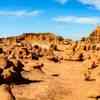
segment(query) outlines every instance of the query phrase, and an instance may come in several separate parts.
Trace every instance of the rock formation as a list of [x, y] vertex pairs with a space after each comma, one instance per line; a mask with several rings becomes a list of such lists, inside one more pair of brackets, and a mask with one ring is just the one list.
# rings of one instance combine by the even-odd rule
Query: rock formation
[[[97, 92], [97, 87], [99, 87], [99, 83], [100, 79], [98, 78], [100, 74], [100, 27], [98, 26], [95, 31], [91, 33], [89, 37], [85, 38], [83, 38], [79, 41], [75, 41], [58, 36], [51, 33], [41, 33], [37, 34], [33, 33], [26, 33], [19, 36], [10, 37], [4, 38], [0, 38], [0, 97], [4, 100], [87, 100], [91, 98], [92, 97], [99, 97], [100, 95], [100, 88]], [[93, 87], [92, 91], [91, 87]], [[95, 92], [94, 94], [94, 90], [95, 88]]]
[[97, 26], [96, 30], [95, 30], [90, 34], [89, 38], [91, 41], [92, 42], [100, 42], [100, 26]]

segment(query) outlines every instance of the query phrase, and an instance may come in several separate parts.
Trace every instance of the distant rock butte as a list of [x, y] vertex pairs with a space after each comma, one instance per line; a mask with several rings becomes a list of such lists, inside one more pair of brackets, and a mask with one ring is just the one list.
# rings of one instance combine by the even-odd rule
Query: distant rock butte
[[91, 42], [100, 42], [100, 26], [97, 26], [95, 30], [92, 32], [88, 38], [89, 38]]

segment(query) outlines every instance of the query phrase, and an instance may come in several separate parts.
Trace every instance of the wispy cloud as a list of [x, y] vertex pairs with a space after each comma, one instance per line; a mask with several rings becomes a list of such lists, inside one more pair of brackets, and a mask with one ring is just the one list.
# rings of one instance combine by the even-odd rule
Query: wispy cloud
[[85, 24], [90, 24], [95, 25], [96, 24], [100, 24], [100, 17], [85, 17], [71, 16], [59, 16], [52, 19], [54, 20], [54, 21], [62, 23], [72, 23]]
[[77, 0], [80, 2], [86, 5], [88, 5], [92, 6], [97, 9], [100, 10], [100, 0]]
[[64, 4], [69, 1], [67, 0], [57, 0], [55, 1], [63, 5]]
[[37, 16], [41, 14], [43, 12], [40, 10], [34, 10], [30, 11], [24, 10], [19, 10], [15, 11], [0, 11], [0, 16]]

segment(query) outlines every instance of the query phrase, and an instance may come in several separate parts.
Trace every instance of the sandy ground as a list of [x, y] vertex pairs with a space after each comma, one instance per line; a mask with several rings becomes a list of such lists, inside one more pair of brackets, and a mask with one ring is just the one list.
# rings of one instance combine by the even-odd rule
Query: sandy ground
[[[39, 73], [37, 72], [34, 74], [35, 73], [30, 73], [31, 77], [36, 77], [36, 73], [38, 78], [42, 79], [42, 81], [41, 82], [33, 83], [26, 85], [17, 85], [12, 88], [12, 91], [17, 100], [96, 100], [95, 96], [98, 96], [99, 94], [100, 89], [99, 88], [99, 81], [91, 81], [89, 82], [84, 80], [84, 67], [85, 67], [83, 63], [82, 62], [68, 61], [64, 61], [61, 63], [56, 63], [48, 61], [44, 61], [44, 65], [45, 65], [43, 69], [44, 73], [41, 73], [39, 78]], [[54, 74], [58, 74], [60, 76], [51, 76]], [[93, 95], [93, 99], [92, 97]], [[97, 100], [99, 100], [98, 98]], [[41, 61], [42, 63], [42, 60]]]

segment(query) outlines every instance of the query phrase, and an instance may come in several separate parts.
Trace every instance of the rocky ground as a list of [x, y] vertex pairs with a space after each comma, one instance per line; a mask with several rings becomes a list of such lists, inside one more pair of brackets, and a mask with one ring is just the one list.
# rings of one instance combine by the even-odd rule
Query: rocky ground
[[[56, 40], [49, 38], [44, 41], [42, 39], [40, 43], [39, 37], [35, 42], [30, 42], [24, 39], [16, 40], [18, 41], [12, 43], [10, 39], [10, 42], [6, 39], [1, 40], [0, 43], [0, 98], [2, 98], [2, 100], [99, 100], [100, 98], [100, 87], [99, 89], [100, 81], [100, 55], [99, 57], [100, 49], [100, 44], [97, 42], [90, 41], [92, 40], [88, 38], [83, 38], [82, 40], [78, 41], [76, 41], [66, 40], [61, 37], [57, 38]], [[49, 40], [49, 43], [46, 42]], [[96, 35], [92, 35], [95, 36], [96, 38]]]

